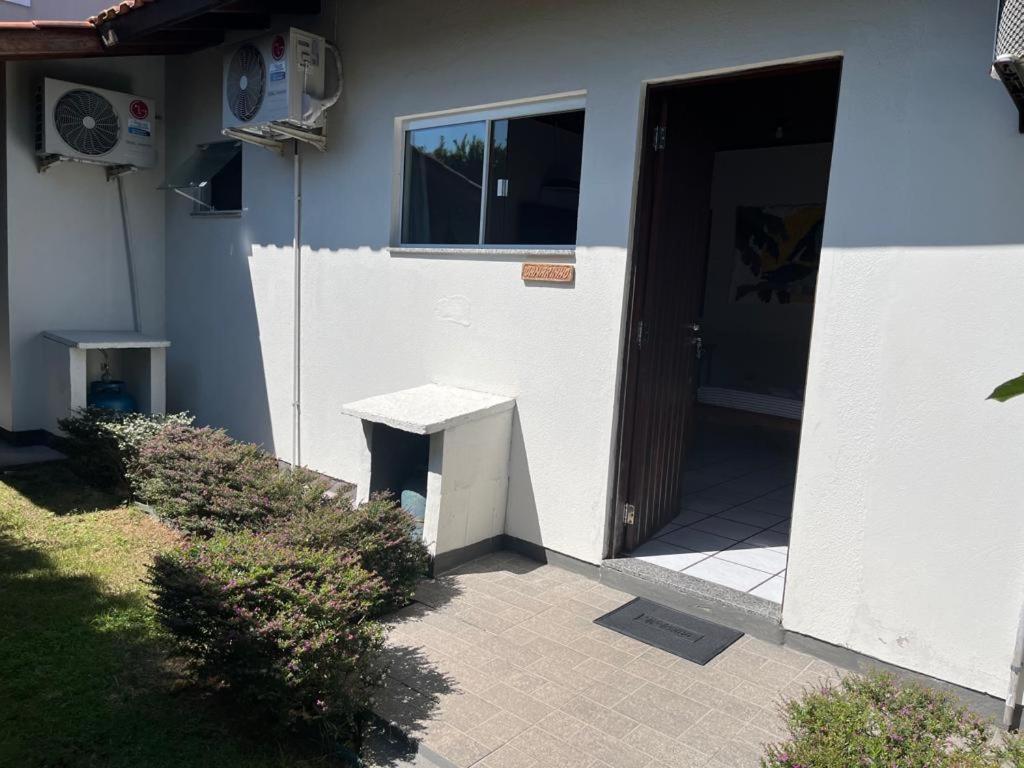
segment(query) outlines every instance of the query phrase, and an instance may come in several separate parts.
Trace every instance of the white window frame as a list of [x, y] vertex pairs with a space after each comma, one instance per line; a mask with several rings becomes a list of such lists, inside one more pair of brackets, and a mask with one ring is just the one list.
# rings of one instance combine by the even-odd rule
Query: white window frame
[[[524, 100], [497, 103], [493, 105], [443, 111], [395, 118], [395, 151], [390, 249], [393, 253], [416, 254], [456, 252], [489, 255], [540, 253], [551, 255], [573, 255], [577, 245], [549, 245], [493, 244], [485, 243], [488, 192], [490, 177], [489, 160], [493, 123], [500, 120], [586, 110], [586, 91], [577, 91]], [[427, 244], [402, 242], [402, 229], [404, 209], [406, 133], [410, 131], [473, 122], [485, 122], [485, 141], [481, 190], [480, 223], [479, 237], [476, 244]]]

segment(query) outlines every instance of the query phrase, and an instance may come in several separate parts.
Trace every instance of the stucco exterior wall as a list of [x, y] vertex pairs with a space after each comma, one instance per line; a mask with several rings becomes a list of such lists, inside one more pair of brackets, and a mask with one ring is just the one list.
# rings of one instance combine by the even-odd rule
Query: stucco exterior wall
[[[357, 471], [361, 426], [338, 412], [343, 402], [433, 381], [516, 396], [506, 532], [587, 561], [600, 561], [608, 507], [621, 335], [643, 87], [647, 81], [839, 52], [844, 64], [784, 613], [786, 627], [976, 689], [1001, 695], [1024, 585], [1023, 477], [1017, 469], [1023, 408], [984, 402], [993, 385], [1020, 370], [1024, 340], [1014, 322], [1024, 280], [1019, 268], [1024, 232], [1019, 189], [1024, 153], [1012, 106], [999, 85], [987, 78], [995, 10], [967, 0], [848, 2], [842, 0], [585, 2], [393, 2], [328, 4], [320, 30], [338, 41], [345, 59], [346, 95], [330, 116], [330, 150], [305, 156], [303, 457], [315, 469], [345, 478]], [[397, 116], [584, 90], [587, 110], [574, 287], [523, 286], [519, 258], [491, 255], [398, 256], [389, 252]], [[168, 196], [169, 402], [289, 457], [291, 374], [291, 159], [245, 149], [245, 213], [240, 219], [190, 220], [188, 203]], [[221, 54], [209, 52], [174, 61], [168, 70], [169, 156], [180, 162], [197, 142], [218, 138]]]
[[[121, 220], [116, 183], [107, 181], [103, 167], [66, 162], [38, 174], [34, 149], [34, 96], [37, 85], [47, 76], [154, 98], [162, 113], [164, 81], [163, 58], [154, 58], [7, 63], [7, 238], [11, 396], [11, 420], [0, 425], [14, 431], [45, 429], [56, 433], [56, 419], [64, 415], [67, 350], [39, 336], [45, 329], [132, 330], [132, 316]], [[142, 331], [159, 336], [164, 332], [164, 193], [155, 189], [163, 178], [162, 120], [156, 120], [159, 162], [156, 168], [131, 174], [124, 179], [132, 234]]]

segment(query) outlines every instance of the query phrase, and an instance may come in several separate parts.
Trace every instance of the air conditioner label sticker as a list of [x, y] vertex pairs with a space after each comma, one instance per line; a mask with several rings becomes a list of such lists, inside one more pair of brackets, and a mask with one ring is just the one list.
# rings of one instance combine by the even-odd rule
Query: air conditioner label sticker
[[269, 79], [271, 82], [284, 80], [286, 77], [286, 65], [285, 61], [277, 61], [271, 63], [269, 67]]
[[129, 119], [127, 129], [130, 134], [148, 137], [152, 135], [151, 130], [151, 121], [147, 120]]

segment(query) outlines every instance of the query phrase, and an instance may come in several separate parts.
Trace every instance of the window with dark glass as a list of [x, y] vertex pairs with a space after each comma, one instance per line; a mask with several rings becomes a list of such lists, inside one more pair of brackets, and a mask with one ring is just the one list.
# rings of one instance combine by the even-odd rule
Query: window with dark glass
[[486, 135], [486, 123], [481, 121], [408, 131], [406, 141], [403, 219], [403, 241], [407, 243], [434, 244], [477, 244], [480, 236], [480, 206], [483, 178]]
[[576, 239], [584, 126], [584, 110], [569, 111], [480, 121], [406, 131], [402, 242], [411, 245], [523, 245], [556, 246], [575, 245]]

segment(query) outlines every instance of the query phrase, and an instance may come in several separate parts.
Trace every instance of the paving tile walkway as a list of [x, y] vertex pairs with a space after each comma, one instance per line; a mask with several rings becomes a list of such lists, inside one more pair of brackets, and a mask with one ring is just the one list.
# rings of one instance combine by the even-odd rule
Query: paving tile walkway
[[376, 699], [375, 711], [441, 757], [460, 767], [497, 768], [725, 768], [757, 766], [765, 744], [784, 735], [777, 702], [838, 673], [815, 658], [745, 636], [704, 668], [591, 623], [594, 619], [633, 598], [562, 568], [538, 564], [510, 553], [498, 553], [472, 562], [421, 586], [415, 603], [391, 617], [388, 651], [392, 665], [388, 682]]

